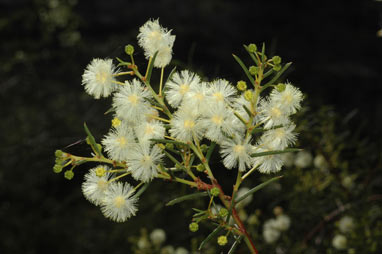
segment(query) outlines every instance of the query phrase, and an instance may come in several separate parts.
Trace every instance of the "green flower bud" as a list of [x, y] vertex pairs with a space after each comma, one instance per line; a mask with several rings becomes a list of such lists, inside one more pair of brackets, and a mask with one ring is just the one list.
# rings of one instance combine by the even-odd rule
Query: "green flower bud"
[[276, 71], [280, 71], [281, 69], [281, 65], [277, 64], [275, 66], [274, 64], [273, 70]]
[[219, 215], [222, 217], [226, 217], [228, 214], [228, 210], [225, 208], [221, 208], [219, 211]]
[[226, 245], [228, 241], [227, 242], [227, 237], [223, 235], [221, 236], [219, 236], [217, 241], [220, 246], [222, 246]]
[[258, 74], [258, 70], [259, 68], [255, 66], [250, 66], [249, 69], [250, 74], [254, 76], [254, 75]]
[[161, 149], [163, 150], [167, 147], [163, 144], [159, 143], [159, 144], [156, 145]]
[[199, 225], [195, 222], [193, 222], [189, 224], [189, 230], [192, 232], [194, 232], [198, 231], [199, 227]]
[[237, 89], [240, 91], [245, 91], [247, 89], [247, 85], [245, 81], [238, 81], [237, 84]]
[[106, 171], [104, 167], [100, 166], [96, 168], [95, 172], [98, 177], [101, 177], [105, 175], [106, 173]]
[[134, 52], [134, 47], [130, 44], [129, 44], [125, 46], [125, 53], [128, 55], [132, 55]]
[[272, 60], [275, 65], [279, 65], [281, 62], [281, 57], [277, 56], [274, 56], [272, 59]]
[[205, 166], [202, 164], [198, 164], [196, 167], [197, 171], [202, 172], [206, 171], [205, 170]]
[[64, 176], [66, 179], [71, 180], [74, 176], [74, 174], [72, 170], [67, 170], [66, 172], [65, 170]]
[[217, 196], [218, 196], [220, 192], [219, 188], [215, 187], [214, 186], [211, 190], [211, 194], [216, 197]]
[[166, 143], [165, 147], [168, 149], [174, 149], [174, 144], [172, 143]]
[[53, 169], [54, 173], [60, 173], [62, 171], [63, 167], [64, 166], [60, 165], [56, 164], [57, 165], [54, 165]]
[[276, 88], [278, 92], [283, 92], [285, 90], [286, 86], [285, 84], [281, 83], [280, 82], [277, 86], [276, 84]]
[[252, 100], [253, 96], [253, 92], [251, 90], [247, 90], [246, 92], [245, 90], [244, 96], [245, 100], [250, 101]]
[[257, 51], [257, 47], [256, 44], [251, 43], [251, 44], [248, 45], [248, 49], [250, 53], [255, 53]]
[[55, 151], [55, 155], [57, 158], [61, 158], [63, 155], [63, 154], [62, 150], [57, 150]]

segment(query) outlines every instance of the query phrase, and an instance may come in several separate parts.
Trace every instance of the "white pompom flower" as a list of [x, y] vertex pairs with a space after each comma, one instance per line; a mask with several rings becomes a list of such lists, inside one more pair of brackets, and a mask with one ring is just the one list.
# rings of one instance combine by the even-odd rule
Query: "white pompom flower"
[[[110, 177], [110, 173], [108, 171], [111, 169], [108, 167], [103, 165], [95, 168], [89, 170], [89, 171], [85, 176], [85, 180], [82, 185], [82, 191], [86, 199], [90, 201], [92, 203], [97, 206], [100, 205], [104, 197], [104, 193], [107, 189], [109, 184], [108, 182]], [[100, 174], [97, 172], [100, 172], [104, 174]]]
[[210, 106], [209, 110], [205, 112], [204, 117], [200, 120], [201, 125], [205, 130], [205, 137], [217, 143], [221, 143], [225, 136], [232, 136], [235, 132], [237, 130], [237, 126], [235, 124], [233, 112], [226, 108], [224, 104], [215, 104]]
[[280, 125], [286, 125], [290, 123], [289, 114], [289, 112], [285, 109], [287, 108], [282, 107], [282, 104], [276, 101], [272, 100], [261, 100], [259, 108], [259, 120], [264, 123], [264, 128], [267, 129]]
[[261, 143], [265, 144], [275, 149], [276, 150], [282, 150], [286, 148], [290, 145], [293, 145], [296, 141], [297, 140], [296, 135], [297, 134], [292, 131], [296, 128], [294, 124], [289, 124], [289, 125], [282, 127], [277, 128], [268, 130], [264, 132], [260, 139], [261, 139]]
[[161, 160], [164, 155], [159, 147], [155, 145], [152, 147], [147, 143], [138, 144], [134, 145], [128, 155], [127, 166], [128, 164], [129, 169], [132, 173], [132, 177], [138, 181], [147, 182], [151, 181], [158, 174], [157, 167]]
[[133, 130], [123, 121], [118, 127], [112, 128], [102, 141], [101, 141], [109, 157], [114, 160], [121, 161], [126, 161], [131, 145], [135, 142], [135, 138], [133, 134]]
[[[280, 171], [282, 167], [284, 162], [283, 158], [281, 154], [272, 154], [270, 155], [261, 156], [255, 157], [253, 159], [253, 163], [254, 167], [258, 167], [259, 172], [267, 174], [279, 172]], [[278, 150], [264, 144], [261, 144], [257, 146], [253, 146], [253, 153], [257, 153], [268, 152], [276, 150]]]
[[172, 137], [178, 140], [185, 142], [191, 141], [195, 138], [199, 140], [201, 139], [204, 133], [204, 130], [200, 120], [200, 117], [196, 108], [192, 108], [187, 106], [182, 106], [184, 107], [179, 108], [177, 112], [173, 116], [170, 123], [171, 127], [169, 131]]
[[132, 216], [134, 216], [138, 210], [136, 206], [138, 199], [134, 194], [134, 190], [131, 185], [127, 183], [117, 182], [110, 182], [108, 189], [105, 192], [105, 196], [103, 201], [101, 205], [101, 210], [105, 217], [117, 222], [123, 222]]
[[286, 111], [288, 115], [296, 113], [301, 107], [301, 102], [303, 98], [303, 95], [299, 89], [290, 84], [286, 84], [285, 89], [281, 92], [280, 93], [277, 89], [273, 89], [270, 95], [270, 99], [276, 104], [280, 104], [282, 108]]
[[211, 102], [211, 100], [210, 91], [207, 83], [206, 82], [202, 82], [193, 87], [192, 85], [190, 92], [187, 93], [183, 101], [183, 105], [187, 107], [192, 108], [198, 111], [198, 113], [202, 115], [207, 111], [209, 110], [209, 106]]
[[218, 79], [211, 82], [209, 87], [210, 91], [209, 92], [211, 96], [212, 101], [216, 103], [227, 103], [228, 105], [232, 105], [232, 103], [235, 97], [234, 96], [236, 95], [237, 91], [227, 80], [223, 79]]
[[238, 166], [239, 171], [244, 171], [252, 165], [252, 159], [251, 155], [252, 151], [252, 148], [250, 144], [250, 140], [241, 138], [241, 137], [236, 136], [232, 139], [226, 139], [222, 142], [220, 152], [223, 159], [223, 163], [227, 169], [231, 169]]
[[165, 88], [166, 88], [165, 92], [166, 98], [169, 103], [172, 107], [177, 108], [181, 103], [185, 95], [190, 91], [192, 87], [198, 86], [201, 81], [200, 77], [198, 75], [187, 70], [184, 70], [179, 73], [177, 72], [173, 74], [170, 80], [166, 83]]
[[175, 40], [175, 36], [171, 34], [171, 29], [170, 31], [162, 27], [159, 23], [159, 19], [154, 20], [150, 20], [140, 27], [138, 37], [138, 43], [144, 50], [145, 55], [147, 59], [154, 56], [155, 53], [158, 52], [156, 59], [153, 66], [160, 68], [164, 67], [170, 63], [172, 56], [172, 48]]
[[125, 80], [125, 85], [118, 90], [115, 94], [113, 100], [113, 107], [115, 108], [117, 116], [122, 119], [124, 119], [131, 122], [131, 121], [135, 120], [139, 122], [145, 115], [152, 111], [151, 106], [147, 101], [152, 98], [152, 94], [142, 84], [139, 80], [135, 79], [131, 82]]
[[291, 222], [290, 217], [284, 214], [281, 214], [276, 217], [276, 219], [274, 225], [277, 229], [281, 231], [285, 231], [289, 229]]
[[86, 68], [82, 77], [82, 83], [85, 87], [85, 91], [96, 99], [98, 99], [101, 97], [108, 97], [116, 88], [115, 79], [115, 75], [119, 72], [113, 64], [111, 59], [101, 59], [95, 58], [90, 62]]
[[263, 235], [265, 242], [270, 243], [268, 244], [273, 243], [278, 240], [281, 234], [281, 233], [277, 228], [277, 223], [275, 219], [270, 219], [266, 221], [265, 222], [263, 226]]
[[151, 142], [150, 139], [163, 139], [165, 134], [165, 128], [162, 123], [156, 120], [153, 120], [149, 122], [143, 122], [136, 126], [135, 128], [135, 132], [138, 139], [140, 143], [148, 142], [149, 143]]

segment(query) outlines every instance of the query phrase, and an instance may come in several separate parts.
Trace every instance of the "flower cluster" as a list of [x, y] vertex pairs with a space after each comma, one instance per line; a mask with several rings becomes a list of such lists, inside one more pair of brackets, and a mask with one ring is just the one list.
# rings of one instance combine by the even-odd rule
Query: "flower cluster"
[[[222, 225], [229, 233], [234, 229], [222, 221], [231, 215], [227, 210], [231, 210], [233, 223], [239, 225], [240, 231], [245, 231], [235, 210], [228, 201], [213, 173], [209, 163], [213, 150], [218, 148], [221, 161], [227, 169], [237, 169], [237, 178], [231, 200], [237, 192], [237, 204], [244, 205], [252, 199], [251, 193], [240, 193], [239, 188], [242, 181], [256, 170], [268, 174], [280, 171], [284, 163], [282, 154], [297, 150], [288, 148], [296, 143], [297, 135], [294, 131], [296, 127], [290, 117], [301, 108], [302, 92], [290, 83], [275, 83], [290, 64], [282, 65], [280, 57], [266, 58], [264, 50], [258, 51], [255, 44], [250, 44], [246, 49], [257, 66], [246, 67], [238, 57], [234, 56], [248, 77], [250, 85], [243, 81], [239, 81], [236, 86], [227, 80], [220, 78], [208, 82], [190, 70], [172, 71], [164, 82], [164, 67], [170, 64], [175, 36], [171, 35], [171, 31], [161, 26], [158, 20], [149, 20], [139, 30], [138, 43], [149, 63], [143, 76], [134, 61], [134, 47], [130, 45], [126, 46], [125, 51], [131, 61], [125, 61], [118, 58], [119, 63], [116, 67], [110, 59], [94, 59], [87, 67], [82, 77], [82, 82], [86, 92], [96, 98], [112, 96], [112, 111], [114, 115], [111, 128], [98, 145], [85, 124], [85, 129], [88, 135], [87, 141], [93, 150], [93, 158], [80, 157], [60, 152], [55, 171], [59, 172], [69, 164], [74, 166], [64, 174], [68, 179], [74, 176], [73, 170], [79, 162], [96, 161], [113, 166], [102, 165], [92, 169], [86, 174], [82, 189], [86, 198], [95, 205], [100, 206], [103, 214], [114, 221], [123, 222], [137, 212], [136, 204], [139, 196], [146, 188], [135, 191], [155, 178], [167, 179], [188, 185], [208, 192], [211, 198], [208, 210], [199, 212], [194, 226], [201, 220], [214, 217], [221, 221]], [[151, 78], [153, 67], [161, 68], [161, 74], [158, 92], [153, 88]], [[219, 215], [212, 213], [213, 198], [219, 198], [224, 206], [219, 211]], [[120, 179], [129, 175], [139, 184], [134, 187]], [[204, 183], [197, 174], [206, 174], [211, 184]], [[222, 235], [218, 241], [219, 245], [225, 245], [228, 241], [226, 236]], [[263, 85], [261, 81], [273, 75], [272, 79]], [[134, 76], [130, 79], [120, 80], [124, 75]], [[268, 88], [273, 88], [267, 95], [261, 94]], [[176, 176], [176, 171], [182, 171], [183, 175]], [[253, 243], [249, 248], [255, 252]], [[126, 67], [129, 71], [121, 71]]]

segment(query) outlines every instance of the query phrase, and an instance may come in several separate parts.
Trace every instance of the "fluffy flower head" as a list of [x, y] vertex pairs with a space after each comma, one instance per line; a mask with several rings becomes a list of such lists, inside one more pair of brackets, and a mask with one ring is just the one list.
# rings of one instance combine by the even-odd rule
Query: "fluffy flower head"
[[113, 82], [115, 81], [114, 75], [118, 73], [118, 71], [113, 64], [111, 59], [102, 59], [94, 58], [86, 68], [82, 77], [82, 83], [85, 87], [85, 91], [89, 94], [93, 96], [97, 99], [101, 97], [107, 97], [115, 90], [116, 86]]
[[[107, 189], [109, 185], [108, 181], [110, 177], [110, 173], [109, 172], [108, 173], [109, 167], [103, 165], [92, 169], [85, 175], [85, 180], [82, 185], [82, 191], [86, 199], [87, 199], [92, 203], [96, 205], [100, 205], [104, 197], [104, 193]], [[104, 170], [106, 172], [102, 175], [98, 176], [97, 174], [100, 170]]]

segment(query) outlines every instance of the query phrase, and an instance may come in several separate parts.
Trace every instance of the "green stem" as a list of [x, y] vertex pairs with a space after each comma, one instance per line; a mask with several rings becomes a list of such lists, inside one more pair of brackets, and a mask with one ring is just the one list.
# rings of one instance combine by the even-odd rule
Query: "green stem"
[[180, 178], [176, 177], [169, 176], [171, 175], [158, 174], [157, 177], [160, 178], [167, 180], [174, 181], [188, 185], [191, 187], [193, 187], [197, 188], [197, 186], [198, 186], [196, 182], [194, 182]]

